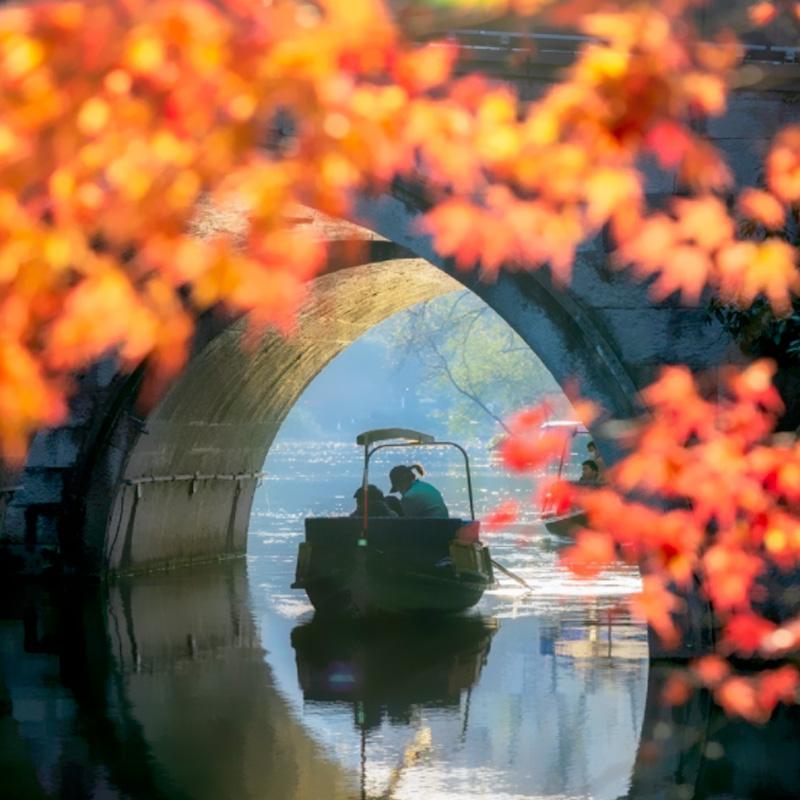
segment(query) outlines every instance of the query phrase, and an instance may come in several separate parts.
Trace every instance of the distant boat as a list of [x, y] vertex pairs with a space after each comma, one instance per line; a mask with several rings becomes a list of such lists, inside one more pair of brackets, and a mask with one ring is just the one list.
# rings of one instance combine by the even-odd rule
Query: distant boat
[[305, 541], [300, 544], [293, 587], [304, 589], [317, 613], [368, 616], [379, 614], [448, 614], [463, 611], [475, 605], [494, 580], [489, 550], [479, 539], [479, 521], [475, 520], [468, 455], [462, 447], [452, 442], [438, 442], [430, 435], [407, 429], [392, 428], [368, 431], [359, 435], [355, 443], [364, 446], [363, 486], [366, 492], [370, 458], [382, 448], [455, 446], [463, 455], [470, 508], [470, 520], [399, 517], [318, 517], [305, 519]]
[[[578, 465], [588, 458], [586, 445], [591, 441], [591, 434], [581, 422], [565, 420], [557, 420], [544, 423], [541, 427], [545, 430], [559, 429], [565, 431], [564, 443], [557, 464], [557, 478], [567, 480], [575, 476], [569, 474], [572, 469], [578, 471]], [[563, 537], [572, 537], [580, 527], [585, 526], [587, 521], [586, 511], [576, 505], [565, 511], [559, 511], [552, 506], [551, 498], [548, 494], [544, 499], [541, 511], [541, 518], [548, 532]], [[576, 444], [580, 449], [576, 450]]]

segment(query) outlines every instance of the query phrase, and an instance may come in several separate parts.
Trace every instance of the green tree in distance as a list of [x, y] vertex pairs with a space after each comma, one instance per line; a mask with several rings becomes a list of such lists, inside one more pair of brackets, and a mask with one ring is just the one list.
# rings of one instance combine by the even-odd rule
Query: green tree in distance
[[533, 403], [552, 399], [554, 416], [569, 417], [572, 409], [555, 380], [535, 354], [504, 320], [468, 289], [447, 294], [419, 304], [397, 315], [388, 330], [398, 367], [408, 359], [416, 359], [422, 367], [417, 393], [422, 401], [431, 396], [442, 398], [429, 414], [434, 418], [445, 423], [452, 436], [488, 438], [509, 432], [505, 420], [516, 411]]

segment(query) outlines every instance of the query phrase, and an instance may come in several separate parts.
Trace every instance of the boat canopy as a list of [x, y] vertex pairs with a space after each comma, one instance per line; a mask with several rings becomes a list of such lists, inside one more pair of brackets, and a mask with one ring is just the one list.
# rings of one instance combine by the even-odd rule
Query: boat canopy
[[356, 444], [367, 446], [374, 443], [382, 441], [402, 439], [412, 443], [432, 443], [435, 441], [434, 436], [409, 429], [401, 428], [386, 428], [367, 431], [358, 435], [356, 439]]
[[[401, 448], [422, 445], [444, 447], [454, 447], [459, 450], [464, 460], [471, 519], [474, 519], [474, 507], [468, 455], [462, 446], [454, 442], [444, 441], [437, 441], [434, 436], [410, 429], [396, 427], [370, 430], [359, 434], [356, 439], [356, 444], [364, 446], [364, 469], [362, 485], [365, 493], [369, 482], [368, 473], [370, 459], [379, 450], [386, 448]], [[364, 523], [366, 528], [368, 515], [365, 508]]]

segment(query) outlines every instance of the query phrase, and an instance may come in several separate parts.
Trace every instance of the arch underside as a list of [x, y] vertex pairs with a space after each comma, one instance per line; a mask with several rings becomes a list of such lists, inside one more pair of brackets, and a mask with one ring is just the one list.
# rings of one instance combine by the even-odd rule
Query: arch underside
[[181, 378], [147, 418], [145, 428], [129, 455], [107, 533], [102, 570], [131, 571], [152, 565], [194, 560], [244, 551], [252, 496], [270, 446], [283, 421], [310, 381], [336, 356], [375, 325], [411, 305], [462, 288], [450, 276], [419, 259], [404, 258], [343, 269], [317, 278], [299, 315], [296, 327], [287, 337], [273, 331], [254, 344], [248, 343], [243, 319], [219, 333], [190, 363]]

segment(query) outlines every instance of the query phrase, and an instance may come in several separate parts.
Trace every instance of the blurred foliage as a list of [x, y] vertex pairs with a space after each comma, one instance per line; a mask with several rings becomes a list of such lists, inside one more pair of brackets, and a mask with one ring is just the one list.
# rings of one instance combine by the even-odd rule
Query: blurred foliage
[[795, 299], [790, 313], [778, 316], [764, 298], [757, 299], [751, 306], [744, 308], [723, 303], [717, 297], [710, 302], [710, 312], [737, 341], [745, 354], [755, 357], [768, 357], [774, 359], [781, 368], [800, 367], [800, 304]]

